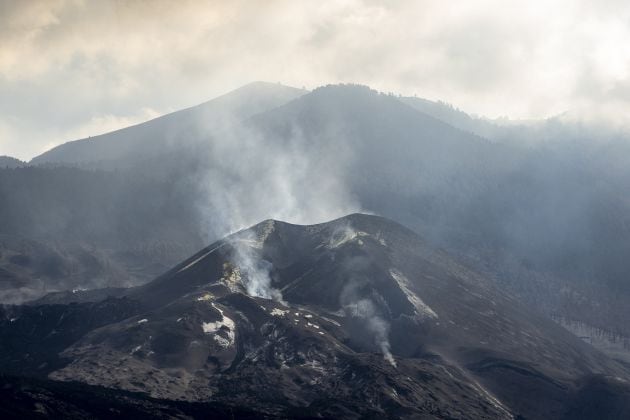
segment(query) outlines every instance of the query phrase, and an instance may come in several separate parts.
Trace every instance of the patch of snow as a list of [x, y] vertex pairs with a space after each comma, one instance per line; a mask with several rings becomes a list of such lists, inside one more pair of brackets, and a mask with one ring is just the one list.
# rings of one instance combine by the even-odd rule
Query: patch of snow
[[134, 354], [140, 350], [142, 346], [139, 345], [135, 347], [131, 350], [130, 354]]
[[141, 324], [149, 322], [148, 321], [148, 319], [144, 318], [146, 319], [142, 319], [138, 321], [137, 320], [137, 324]]
[[321, 331], [318, 331], [318, 334], [323, 335], [325, 335], [325, 333]]
[[316, 360], [312, 360], [309, 362], [305, 363], [305, 365], [314, 370], [318, 373], [320, 374], [324, 374], [327, 372], [326, 371], [323, 365], [320, 361]]
[[[202, 323], [202, 328], [205, 334], [214, 334], [213, 339], [221, 346], [226, 348], [234, 345], [235, 339], [235, 324], [233, 320], [224, 315], [223, 311], [212, 303], [213, 308], [219, 311], [222, 319], [214, 322]], [[218, 334], [222, 330], [227, 337], [224, 337]]]
[[220, 346], [226, 348], [230, 347], [233, 344], [233, 340], [228, 337], [229, 338], [225, 338], [219, 335], [215, 335], [213, 338]]
[[313, 318], [313, 315], [309, 314], [305, 314], [304, 317], [304, 318], [309, 319]]
[[420, 297], [410, 290], [410, 281], [401, 273], [395, 269], [391, 269], [390, 274], [397, 283], [403, 292], [406, 296], [409, 302], [414, 306], [416, 314], [424, 318], [438, 318], [438, 316], [429, 306], [424, 303]]
[[287, 310], [283, 310], [276, 308], [274, 308], [271, 312], [271, 314], [272, 316], [283, 317], [288, 313], [291, 311]]
[[310, 323], [311, 322], [307, 322], [307, 325], [310, 327], [314, 327], [312, 328], [319, 329], [320, 327], [318, 325]]
[[215, 298], [214, 297], [211, 293], [207, 293], [197, 298], [197, 301], [209, 301]]
[[176, 322], [178, 322], [178, 323], [182, 321], [183, 319], [183, 317], [179, 317], [181, 318], [178, 318]]
[[11, 317], [10, 322], [13, 323], [19, 319], [17, 318], [12, 318]]

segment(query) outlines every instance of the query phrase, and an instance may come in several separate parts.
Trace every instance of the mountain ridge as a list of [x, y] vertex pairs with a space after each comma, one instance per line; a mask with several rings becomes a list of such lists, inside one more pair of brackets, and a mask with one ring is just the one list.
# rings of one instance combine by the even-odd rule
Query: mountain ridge
[[[484, 418], [543, 418], [568, 416], [575, 408], [575, 399], [585, 384], [592, 384], [621, 397], [630, 377], [628, 371], [549, 320], [543, 319], [497, 290], [481, 276], [469, 270], [404, 226], [379, 216], [354, 214], [316, 225], [299, 225], [267, 220], [215, 242], [151, 282], [99, 302], [2, 308], [0, 332], [11, 344], [0, 345], [0, 369], [31, 369], [55, 380], [74, 381], [147, 394], [157, 399], [202, 401], [244, 406], [268, 415], [288, 415], [290, 407], [302, 407], [310, 416], [360, 416]], [[31, 325], [40, 325], [36, 340], [28, 346], [59, 351], [58, 359], [33, 351], [31, 359], [15, 353], [34, 337], [28, 334]], [[620, 399], [615, 409], [628, 410]], [[90, 322], [80, 314], [93, 312]], [[64, 342], [67, 333], [77, 338]], [[594, 405], [601, 396], [591, 396]]]
[[[400, 103], [401, 98], [380, 94], [365, 87], [332, 85], [238, 121], [237, 127], [213, 126], [200, 146], [176, 151], [157, 148], [156, 155], [129, 158], [92, 165], [108, 170], [101, 176], [79, 171], [65, 175], [61, 169], [39, 172], [30, 167], [16, 172], [0, 171], [0, 192], [6, 205], [0, 209], [5, 232], [75, 240], [104, 251], [114, 264], [129, 272], [131, 284], [143, 283], [233, 227], [247, 225], [270, 216], [296, 221], [316, 221], [361, 208], [400, 221], [435, 244], [463, 257], [476, 271], [482, 271], [500, 287], [546, 315], [561, 320], [578, 335], [581, 330], [607, 331], [622, 344], [630, 340], [626, 254], [629, 249], [626, 191], [630, 174], [625, 164], [630, 148], [611, 144], [583, 146], [575, 143], [526, 147], [513, 143], [491, 142], [428, 117]], [[16, 255], [19, 262], [23, 251], [10, 249], [1, 263], [12, 281], [23, 269], [8, 260]], [[89, 273], [92, 278], [66, 285], [69, 290], [100, 282], [99, 277]], [[614, 354], [630, 359], [630, 350], [625, 343]], [[71, 191], [71, 185], [81, 191], [81, 198]]]
[[0, 168], [9, 168], [11, 169], [25, 166], [27, 163], [20, 160], [16, 158], [9, 156], [0, 156]]
[[[125, 154], [109, 154], [103, 142], [118, 142], [118, 147], [127, 148], [126, 153], [134, 154], [139, 153], [125, 143], [139, 143], [136, 147], [144, 145], [144, 141], [137, 140], [153, 136], [157, 147], [172, 147], [173, 143], [186, 142], [186, 137], [181, 137], [181, 133], [185, 133], [189, 137], [190, 133], [185, 132], [192, 129], [192, 134], [201, 135], [198, 131], [203, 119], [241, 118], [288, 101], [306, 92], [301, 89], [265, 82], [252, 82], [239, 88], [202, 103], [166, 114], [144, 122], [88, 138], [80, 139], [64, 143], [32, 159], [30, 164], [88, 163], [98, 160], [107, 160], [125, 158]], [[171, 122], [176, 122], [178, 126], [173, 126]], [[89, 150], [97, 147], [97, 151]]]

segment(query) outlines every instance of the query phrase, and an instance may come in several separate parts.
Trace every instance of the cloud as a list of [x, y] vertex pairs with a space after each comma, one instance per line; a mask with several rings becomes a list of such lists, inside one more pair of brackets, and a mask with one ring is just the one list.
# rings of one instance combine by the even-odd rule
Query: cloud
[[144, 121], [159, 117], [160, 113], [150, 108], [143, 108], [137, 115], [120, 116], [109, 114], [92, 116], [90, 120], [83, 124], [63, 134], [68, 138], [76, 138], [78, 139], [110, 132], [120, 128], [137, 124]]
[[143, 108], [136, 113], [123, 116], [108, 114], [90, 114], [87, 121], [78, 121], [76, 125], [65, 127], [56, 127], [52, 125], [45, 131], [45, 135], [41, 136], [34, 122], [20, 120], [16, 117], [6, 117], [0, 116], [0, 154], [11, 154], [10, 151], [14, 151], [13, 156], [27, 160], [31, 157], [42, 153], [69, 139], [80, 139], [113, 131], [125, 127], [133, 125], [158, 117], [160, 113], [150, 108]]
[[630, 84], [630, 53], [626, 46], [630, 37], [630, 3], [615, 0], [605, 1], [569, 0], [524, 2], [489, 0], [464, 2], [344, 0], [329, 2], [275, 0], [262, 2], [238, 1], [119, 1], [44, 0], [0, 3], [0, 110], [4, 127], [9, 126], [12, 138], [0, 137], [0, 152], [29, 157], [44, 144], [62, 141], [49, 133], [71, 134], [76, 129], [105, 114], [130, 119], [145, 107], [161, 113], [198, 103], [253, 80], [281, 81], [290, 85], [311, 87], [334, 82], [359, 82], [378, 89], [445, 100], [470, 112], [495, 117], [501, 115], [524, 118], [549, 116], [577, 107], [597, 110], [603, 103], [625, 115], [630, 108], [627, 91], [619, 88]]

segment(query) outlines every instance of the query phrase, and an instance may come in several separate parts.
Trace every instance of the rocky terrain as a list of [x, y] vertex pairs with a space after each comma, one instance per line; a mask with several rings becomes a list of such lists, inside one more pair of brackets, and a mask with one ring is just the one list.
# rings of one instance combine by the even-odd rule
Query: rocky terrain
[[[26, 306], [4, 306], [0, 315], [0, 367], [4, 373], [55, 380], [29, 385], [53, 390], [66, 380], [94, 385], [107, 398], [129, 401], [128, 410], [160, 404], [189, 414], [193, 408], [173, 401], [243, 408], [267, 416], [442, 418], [594, 418], [592, 409], [618, 419], [628, 415], [629, 369], [612, 360], [550, 320], [545, 319], [498, 290], [487, 280], [406, 228], [380, 217], [356, 214], [320, 225], [301, 226], [270, 220], [216, 242], [149, 283], [139, 287], [100, 292], [67, 293]], [[56, 410], [56, 397], [47, 402], [32, 392], [28, 403], [41, 410]], [[23, 398], [10, 380], [11, 402]]]

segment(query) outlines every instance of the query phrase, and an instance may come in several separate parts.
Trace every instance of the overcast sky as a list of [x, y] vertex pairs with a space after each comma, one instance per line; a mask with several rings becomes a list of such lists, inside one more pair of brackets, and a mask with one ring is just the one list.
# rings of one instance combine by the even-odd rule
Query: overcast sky
[[623, 122], [630, 113], [630, 2], [626, 0], [548, 0], [376, 1], [367, 0], [311, 1], [282, 0], [248, 1], [162, 1], [0, 0], [0, 153], [28, 159], [61, 142], [106, 132], [204, 101], [256, 79], [310, 88], [329, 83], [352, 82], [366, 84], [378, 90], [444, 100], [466, 111], [491, 117], [540, 118], [571, 110], [609, 116]]

